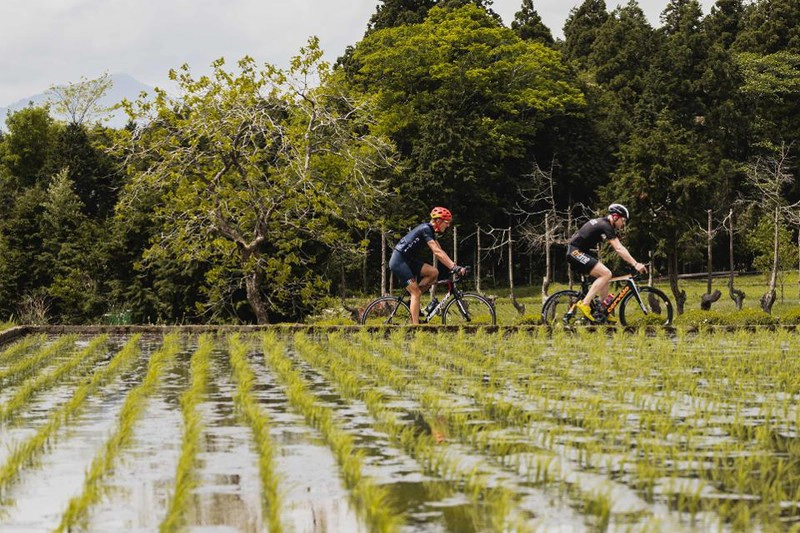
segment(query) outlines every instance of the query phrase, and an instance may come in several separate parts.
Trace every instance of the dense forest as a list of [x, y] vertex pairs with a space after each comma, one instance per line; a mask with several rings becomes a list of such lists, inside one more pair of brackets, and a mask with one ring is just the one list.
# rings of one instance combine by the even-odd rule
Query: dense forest
[[[233, 65], [217, 60], [210, 75], [194, 76], [188, 65], [169, 72], [179, 94], [160, 91], [124, 105], [131, 122], [121, 130], [104, 127], [92, 109], [104, 80], [90, 80], [54, 91], [55, 103], [70, 120], [56, 121], [50, 107], [29, 107], [9, 115], [0, 142], [0, 319], [83, 323], [121, 315], [135, 322], [184, 323], [272, 322], [304, 319], [345, 293], [380, 291], [381, 247], [424, 218], [433, 205], [446, 205], [455, 213], [460, 263], [475, 263], [478, 235], [483, 241], [484, 276], [507, 269], [503, 240], [513, 239], [516, 277], [539, 283], [544, 275], [564, 279], [563, 241], [581, 223], [614, 201], [626, 204], [633, 214], [625, 245], [670, 280], [681, 310], [679, 272], [705, 269], [711, 225], [713, 269], [797, 268], [800, 189], [796, 180], [800, 133], [800, 4], [795, 0], [718, 0], [707, 15], [696, 0], [670, 0], [653, 28], [635, 0], [611, 11], [603, 0], [586, 0], [570, 12], [560, 40], [542, 23], [532, 0], [524, 0], [509, 27], [504, 25], [486, 0], [382, 0], [368, 23], [363, 38], [329, 62], [313, 37], [285, 69], [243, 58]], [[452, 234], [442, 242], [453, 253]]]

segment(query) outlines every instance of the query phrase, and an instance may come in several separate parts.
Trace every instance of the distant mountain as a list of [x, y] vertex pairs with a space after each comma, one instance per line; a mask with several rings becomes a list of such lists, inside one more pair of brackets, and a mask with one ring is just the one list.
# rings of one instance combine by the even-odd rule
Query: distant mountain
[[[112, 85], [99, 103], [104, 107], [110, 107], [126, 99], [133, 100], [137, 99], [142, 91], [152, 94], [154, 88], [138, 81], [128, 74], [121, 73], [111, 75]], [[17, 111], [27, 106], [32, 102], [34, 106], [45, 104], [49, 96], [48, 92], [43, 92], [20, 100], [6, 107], [0, 107], [0, 130], [6, 131], [5, 120], [8, 113]], [[118, 111], [108, 114], [109, 120], [102, 122], [107, 126], [118, 128], [124, 127], [128, 119], [124, 112]], [[64, 119], [66, 117], [60, 117], [54, 114], [55, 118]]]

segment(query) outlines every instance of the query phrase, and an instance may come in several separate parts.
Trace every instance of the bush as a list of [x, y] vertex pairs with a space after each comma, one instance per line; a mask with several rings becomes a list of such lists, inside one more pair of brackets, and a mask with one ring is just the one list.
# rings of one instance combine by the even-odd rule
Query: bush
[[786, 325], [800, 325], [800, 308], [793, 308], [784, 312], [779, 315], [780, 323]]
[[[764, 312], [760, 309], [745, 309], [733, 312], [705, 311], [694, 309], [686, 312], [675, 319], [675, 325], [681, 325], [698, 327], [713, 326], [772, 326], [780, 324], [781, 320], [777, 317]], [[798, 322], [800, 320], [800, 309], [797, 315]]]

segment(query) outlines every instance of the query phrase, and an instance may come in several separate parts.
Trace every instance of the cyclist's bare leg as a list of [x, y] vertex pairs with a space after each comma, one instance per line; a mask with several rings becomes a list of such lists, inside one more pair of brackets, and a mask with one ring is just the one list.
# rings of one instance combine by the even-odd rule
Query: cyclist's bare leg
[[429, 264], [425, 263], [421, 270], [419, 285], [421, 291], [423, 292], [430, 288], [438, 279], [438, 269]]
[[410, 295], [410, 308], [412, 324], [419, 325], [420, 304], [421, 296], [423, 291], [420, 287], [416, 280], [411, 280], [406, 288]]
[[608, 267], [599, 262], [590, 270], [590, 275], [596, 278], [592, 284], [583, 300], [584, 305], [590, 305], [591, 302], [595, 295], [599, 295], [602, 301], [608, 293], [608, 288], [612, 277], [612, 273]]

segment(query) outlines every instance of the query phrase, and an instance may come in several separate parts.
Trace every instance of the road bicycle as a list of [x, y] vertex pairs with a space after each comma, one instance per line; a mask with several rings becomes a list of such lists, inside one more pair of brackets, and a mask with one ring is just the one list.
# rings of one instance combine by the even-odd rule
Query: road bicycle
[[634, 273], [611, 278], [611, 282], [621, 287], [605, 310], [601, 309], [600, 297], [595, 297], [591, 303], [592, 314], [596, 322], [591, 322], [576, 308], [576, 304], [585, 297], [594, 279], [589, 276], [581, 276], [581, 290], [565, 290], [554, 293], [544, 303], [542, 309], [542, 323], [552, 325], [560, 322], [565, 325], [582, 324], [610, 324], [608, 317], [617, 311], [620, 325], [627, 326], [658, 325], [664, 326], [671, 325], [673, 318], [673, 306], [667, 295], [655, 287], [638, 285], [639, 275]]
[[[451, 273], [447, 279], [438, 280], [435, 285], [444, 285], [448, 288], [446, 294], [425, 317], [420, 311], [420, 323], [431, 323], [435, 317], [440, 316], [442, 325], [496, 325], [496, 311], [492, 302], [480, 294], [461, 290], [458, 285], [463, 278], [455, 273]], [[411, 316], [409, 304], [410, 296], [405, 289], [400, 297], [389, 295], [382, 296], [370, 302], [363, 311], [360, 322], [365, 325], [398, 325], [411, 324]]]

